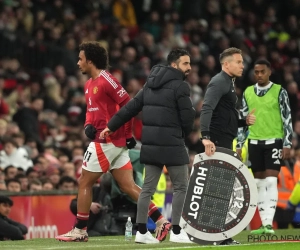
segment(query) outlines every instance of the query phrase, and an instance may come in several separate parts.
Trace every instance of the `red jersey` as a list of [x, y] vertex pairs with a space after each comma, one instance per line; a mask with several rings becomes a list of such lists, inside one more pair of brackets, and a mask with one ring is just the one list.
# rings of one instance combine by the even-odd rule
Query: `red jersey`
[[[92, 78], [87, 81], [85, 85], [85, 97], [87, 106], [85, 126], [88, 124], [92, 125], [97, 129], [96, 138], [92, 141], [97, 142], [102, 142], [99, 138], [100, 132], [106, 127], [108, 122], [116, 113], [119, 109], [127, 103], [130, 99], [129, 95], [116, 79], [107, 71], [103, 70], [98, 77], [94, 81]], [[120, 147], [126, 146], [126, 139], [132, 137], [132, 121], [130, 121], [109, 136], [109, 138], [115, 146]]]

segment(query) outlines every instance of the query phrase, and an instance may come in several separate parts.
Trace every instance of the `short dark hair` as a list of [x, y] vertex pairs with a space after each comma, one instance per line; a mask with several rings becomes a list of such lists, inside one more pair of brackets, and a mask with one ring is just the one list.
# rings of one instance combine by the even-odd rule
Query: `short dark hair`
[[86, 60], [90, 60], [95, 66], [98, 69], [107, 69], [109, 66], [108, 53], [106, 49], [98, 42], [94, 41], [87, 41], [89, 42], [84, 42], [79, 45], [79, 51], [84, 51], [86, 59]]
[[26, 170], [25, 175], [28, 177], [29, 174], [33, 172], [37, 172], [37, 170], [36, 170], [32, 167], [30, 167]]
[[259, 59], [253, 64], [255, 65], [259, 65], [257, 64], [261, 65], [265, 65], [269, 68], [271, 68], [271, 64], [268, 60], [264, 59]]
[[171, 63], [175, 62], [182, 56], [186, 56], [184, 55], [190, 56], [189, 52], [187, 50], [179, 48], [178, 48], [171, 50], [172, 51], [168, 54], [167, 59], [168, 65], [171, 65]]
[[5, 136], [2, 140], [2, 144], [3, 146], [9, 143], [11, 143], [14, 147], [18, 148], [18, 144], [16, 142], [13, 138], [9, 136]]
[[37, 185], [42, 185], [42, 183], [39, 179], [35, 178], [36, 179], [32, 179], [29, 183], [28, 186], [30, 187], [32, 184]]
[[222, 64], [224, 59], [227, 57], [231, 56], [235, 54], [241, 54], [242, 56], [242, 51], [240, 49], [233, 47], [226, 49], [220, 54], [219, 59], [220, 63]]
[[10, 179], [7, 179], [5, 182], [8, 187], [8, 184], [12, 182], [19, 183], [21, 185], [20, 181], [18, 179], [14, 178]]
[[7, 174], [9, 169], [13, 168], [17, 168], [16, 167], [12, 165], [8, 165], [10, 166], [5, 167], [4, 172], [6, 176]]
[[0, 204], [8, 204], [9, 206], [13, 206], [13, 202], [9, 197], [5, 196], [2, 196], [1, 194], [0, 199]]
[[66, 182], [66, 183], [70, 183], [72, 182], [76, 187], [78, 183], [77, 182], [75, 179], [69, 176], [63, 176], [60, 178], [60, 182], [59, 180], [58, 186], [62, 186], [61, 185]]
[[16, 175], [15, 178], [16, 179], [18, 180], [23, 178], [27, 178], [27, 176], [25, 174], [21, 173], [20, 173]]

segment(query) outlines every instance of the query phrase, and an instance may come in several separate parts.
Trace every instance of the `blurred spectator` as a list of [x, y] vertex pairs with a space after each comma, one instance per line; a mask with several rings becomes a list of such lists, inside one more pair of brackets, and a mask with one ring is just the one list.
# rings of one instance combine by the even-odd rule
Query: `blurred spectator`
[[73, 162], [75, 166], [76, 178], [77, 179], [79, 178], [82, 172], [82, 166], [83, 160], [83, 156], [77, 156], [73, 158]]
[[136, 20], [135, 11], [131, 2], [131, 0], [115, 0], [113, 6], [113, 12], [114, 16], [118, 19], [120, 24], [123, 26], [130, 28], [134, 27], [137, 25]]
[[28, 179], [26, 175], [24, 174], [18, 174], [15, 176], [15, 180], [16, 179], [20, 182], [21, 186], [21, 191], [28, 191]]
[[71, 177], [75, 179], [76, 178], [75, 175], [75, 165], [71, 162], [66, 162], [68, 163], [63, 164], [61, 168], [62, 168], [62, 176], [67, 176]]
[[42, 190], [47, 190], [45, 191], [54, 190], [54, 187], [50, 180], [48, 180], [48, 179], [44, 181], [42, 185]]
[[12, 138], [8, 137], [3, 140], [3, 150], [0, 151], [0, 163], [2, 168], [4, 168], [10, 165], [23, 168], [26, 171], [29, 167], [33, 166], [33, 164], [31, 160], [30, 160], [26, 150], [25, 149], [20, 147], [18, 148], [16, 143]]
[[5, 169], [4, 167], [5, 179], [11, 179], [15, 178], [15, 175], [16, 177], [18, 171], [17, 168], [11, 165], [7, 166]]
[[9, 107], [5, 100], [4, 100], [2, 91], [0, 89], [0, 118], [8, 119], [9, 115]]
[[43, 144], [39, 135], [40, 130], [39, 129], [39, 125], [38, 116], [42, 109], [43, 109], [44, 101], [40, 97], [36, 97], [38, 98], [33, 99], [31, 103], [30, 107], [24, 107], [18, 110], [14, 116], [13, 115], [13, 120], [17, 123], [21, 130], [24, 132], [26, 139], [33, 138], [36, 142], [38, 146], [40, 153], [43, 149]]
[[3, 147], [3, 139], [5, 136], [7, 132], [7, 121], [3, 119], [0, 119], [0, 151]]
[[0, 171], [0, 191], [6, 190], [7, 188], [6, 189], [5, 176], [4, 174], [1, 170], [1, 168]]
[[35, 168], [31, 167], [29, 167], [26, 171], [26, 175], [28, 179], [29, 182], [34, 179], [39, 178], [39, 174], [37, 170]]
[[24, 237], [27, 232], [28, 231], [26, 226], [20, 223], [15, 221], [8, 218], [8, 217], [10, 213], [12, 205], [13, 207], [13, 202], [9, 197], [5, 196], [0, 196], [0, 240], [22, 240], [26, 239]]
[[69, 176], [64, 176], [60, 178], [58, 185], [58, 189], [64, 191], [73, 191], [77, 189], [77, 183], [75, 179]]
[[60, 171], [58, 169], [53, 169], [49, 174], [48, 172], [47, 176], [49, 180], [55, 188], [57, 188], [61, 177], [60, 175]]
[[30, 181], [28, 185], [28, 190], [32, 192], [37, 191], [41, 191], [42, 189], [42, 182], [38, 179], [34, 179]]
[[20, 182], [16, 179], [7, 179], [6, 182], [7, 191], [12, 192], [20, 192], [21, 190], [21, 186]]

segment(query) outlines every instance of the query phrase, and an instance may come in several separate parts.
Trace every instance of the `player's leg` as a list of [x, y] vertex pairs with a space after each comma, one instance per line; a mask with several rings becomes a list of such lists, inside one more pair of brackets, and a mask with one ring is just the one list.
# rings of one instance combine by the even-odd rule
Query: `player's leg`
[[92, 201], [92, 188], [94, 184], [99, 178], [102, 174], [104, 169], [108, 169], [109, 163], [106, 158], [100, 143], [91, 142], [85, 153], [83, 161], [82, 169], [82, 173], [78, 181], [79, 187], [78, 186], [77, 215], [77, 220], [74, 228], [69, 232], [65, 234], [57, 236], [56, 239], [62, 241], [74, 241], [78, 242], [83, 241], [88, 241], [87, 228], [88, 219], [89, 219], [90, 208]]
[[251, 169], [256, 183], [258, 194], [258, 209], [262, 224], [260, 228], [251, 231], [251, 234], [263, 234], [264, 232], [264, 226], [263, 221], [265, 220], [266, 214], [266, 202], [265, 202], [267, 194], [266, 190], [266, 186], [264, 162], [264, 156], [263, 145], [258, 144], [254, 144], [252, 140], [249, 140], [248, 146], [248, 150], [250, 166], [249, 166]]
[[182, 212], [184, 201], [188, 185], [188, 165], [183, 165], [181, 166], [167, 166], [167, 168], [173, 187], [172, 211], [172, 230], [170, 236], [170, 241], [180, 243], [192, 243], [184, 230], [182, 230], [179, 224]]
[[[128, 154], [128, 150], [124, 149], [121, 153], [112, 163], [111, 172], [119, 187], [121, 191], [129, 195], [133, 200], [137, 202], [141, 192], [141, 188], [135, 184], [133, 177], [133, 172], [131, 163]], [[159, 230], [163, 231], [163, 235], [162, 233], [161, 236], [157, 235], [157, 240], [163, 240], [167, 234], [171, 226], [169, 222], [164, 218], [159, 210], [153, 202], [150, 202], [148, 213], [148, 215], [156, 224], [157, 229], [160, 228]]]
[[265, 225], [265, 233], [274, 234], [274, 231], [272, 226], [275, 213], [278, 199], [278, 195], [277, 180], [278, 176], [282, 163], [282, 140], [276, 140], [274, 144], [266, 145], [265, 157], [266, 175], [266, 187], [267, 191], [266, 204], [266, 215], [264, 223]]

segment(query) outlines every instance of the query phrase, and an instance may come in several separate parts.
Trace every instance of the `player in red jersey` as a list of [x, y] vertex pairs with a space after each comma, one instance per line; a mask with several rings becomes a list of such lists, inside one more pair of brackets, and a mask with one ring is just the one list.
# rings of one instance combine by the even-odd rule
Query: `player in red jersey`
[[[100, 132], [105, 128], [107, 123], [118, 110], [127, 103], [130, 99], [129, 95], [114, 77], [106, 70], [108, 66], [108, 58], [107, 51], [97, 42], [83, 42], [79, 48], [80, 51], [78, 65], [83, 74], [87, 74], [92, 77], [85, 83], [85, 95], [87, 106], [85, 128], [85, 133], [92, 141], [89, 145], [84, 155], [82, 169], [82, 173], [79, 179], [78, 199], [77, 208], [77, 221], [74, 228], [69, 232], [65, 234], [57, 236], [56, 239], [62, 241], [88, 241], [88, 235], [86, 230], [92, 198], [92, 187], [102, 174], [110, 171], [113, 177], [122, 191], [130, 196], [136, 202], [142, 189], [134, 183], [133, 172], [128, 152], [128, 149], [134, 148], [136, 144], [135, 140], [132, 136], [132, 122], [127, 123], [115, 133], [104, 139], [99, 138]], [[146, 237], [142, 243], [150, 243], [164, 240], [170, 229], [171, 225], [161, 214], [155, 205], [152, 202], [149, 207], [149, 216], [157, 224], [156, 233], [156, 239], [153, 237]]]

